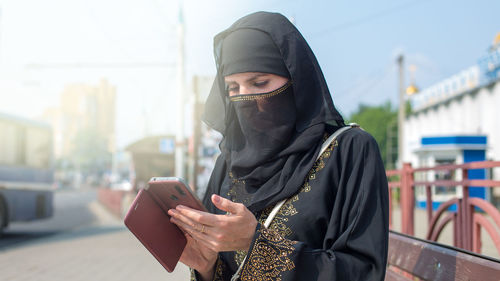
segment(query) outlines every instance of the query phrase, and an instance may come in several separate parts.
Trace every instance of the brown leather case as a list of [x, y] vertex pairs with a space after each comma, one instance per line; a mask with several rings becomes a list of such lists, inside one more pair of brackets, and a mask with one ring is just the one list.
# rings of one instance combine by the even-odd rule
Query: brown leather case
[[149, 251], [168, 272], [172, 272], [178, 262], [187, 242], [185, 237], [181, 230], [174, 224], [170, 222], [170, 218], [167, 213], [167, 209], [155, 200], [154, 196], [147, 190], [142, 189], [139, 192], [125, 217], [124, 222], [127, 227], [136, 237]]
[[181, 178], [173, 177], [154, 177], [149, 181], [147, 189], [150, 193], [156, 199], [164, 205], [164, 208], [169, 209], [174, 208], [178, 205], [183, 205], [193, 209], [201, 210], [206, 212], [207, 210], [201, 202], [188, 186]]

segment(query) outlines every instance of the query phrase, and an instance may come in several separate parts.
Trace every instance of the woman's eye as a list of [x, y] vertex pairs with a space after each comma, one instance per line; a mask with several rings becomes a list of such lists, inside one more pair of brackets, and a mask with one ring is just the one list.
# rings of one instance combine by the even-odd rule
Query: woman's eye
[[238, 91], [238, 87], [228, 87], [227, 90], [228, 92], [233, 93]]
[[254, 86], [258, 87], [262, 87], [267, 85], [269, 81], [258, 81], [260, 82], [256, 82], [255, 81]]

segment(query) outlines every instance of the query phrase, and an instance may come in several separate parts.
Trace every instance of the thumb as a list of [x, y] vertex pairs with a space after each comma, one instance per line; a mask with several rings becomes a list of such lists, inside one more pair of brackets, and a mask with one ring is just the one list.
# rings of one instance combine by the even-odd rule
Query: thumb
[[215, 194], [213, 194], [211, 198], [213, 203], [218, 209], [234, 214], [241, 213], [239, 212], [243, 211], [244, 205], [239, 203], [235, 203], [227, 199], [222, 197]]

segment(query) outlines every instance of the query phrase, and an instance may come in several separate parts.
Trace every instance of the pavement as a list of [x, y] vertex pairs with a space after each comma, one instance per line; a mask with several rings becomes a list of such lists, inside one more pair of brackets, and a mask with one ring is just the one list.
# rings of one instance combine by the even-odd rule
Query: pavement
[[[79, 281], [90, 280], [95, 281], [104, 280], [108, 281], [121, 280], [164, 280], [168, 281], [189, 280], [189, 269], [180, 262], [173, 273], [168, 273], [156, 260], [125, 227], [122, 221], [110, 213], [97, 200], [88, 204], [88, 208], [95, 217], [95, 222], [89, 226], [79, 227], [53, 235], [7, 246], [0, 249], [0, 281], [60, 281], [65, 280]], [[415, 214], [416, 222], [416, 237], [424, 237], [427, 226], [425, 210], [416, 210]], [[499, 256], [491, 239], [483, 230], [483, 254], [498, 258]], [[439, 242], [447, 244], [452, 242], [451, 225], [444, 230]], [[399, 210], [395, 209], [393, 215], [393, 226], [396, 231], [400, 227], [400, 215]]]
[[169, 280], [173, 281], [180, 280], [189, 280], [189, 269], [180, 262], [173, 273], [168, 273], [156, 260], [125, 227], [122, 221], [109, 213], [102, 205], [95, 201], [89, 204], [89, 208], [97, 219], [93, 225], [74, 229], [58, 234], [30, 241], [21, 245], [14, 245], [10, 247], [5, 247], [0, 250], [0, 281], [63, 281], [70, 280], [74, 281], [87, 280], [97, 281], [102, 280], [110, 281], [119, 280]]

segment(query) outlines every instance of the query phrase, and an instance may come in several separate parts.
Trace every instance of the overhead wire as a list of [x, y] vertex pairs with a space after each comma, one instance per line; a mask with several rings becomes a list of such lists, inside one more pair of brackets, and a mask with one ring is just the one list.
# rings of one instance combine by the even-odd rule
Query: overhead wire
[[326, 35], [333, 32], [350, 28], [376, 19], [382, 17], [400, 10], [406, 9], [417, 4], [421, 4], [430, 0], [414, 0], [406, 3], [388, 8], [357, 19], [339, 24], [325, 29], [320, 31], [311, 33], [310, 35], [311, 37], [316, 36], [321, 36]]
[[372, 78], [368, 83], [359, 82], [354, 84], [339, 91], [333, 91], [337, 101], [338, 100], [342, 100], [346, 98], [349, 98], [356, 94], [356, 98], [361, 98], [369, 93], [373, 93], [373, 89], [375, 89], [385, 81], [394, 70], [395, 66], [391, 63], [386, 66], [384, 71], [381, 76]]

